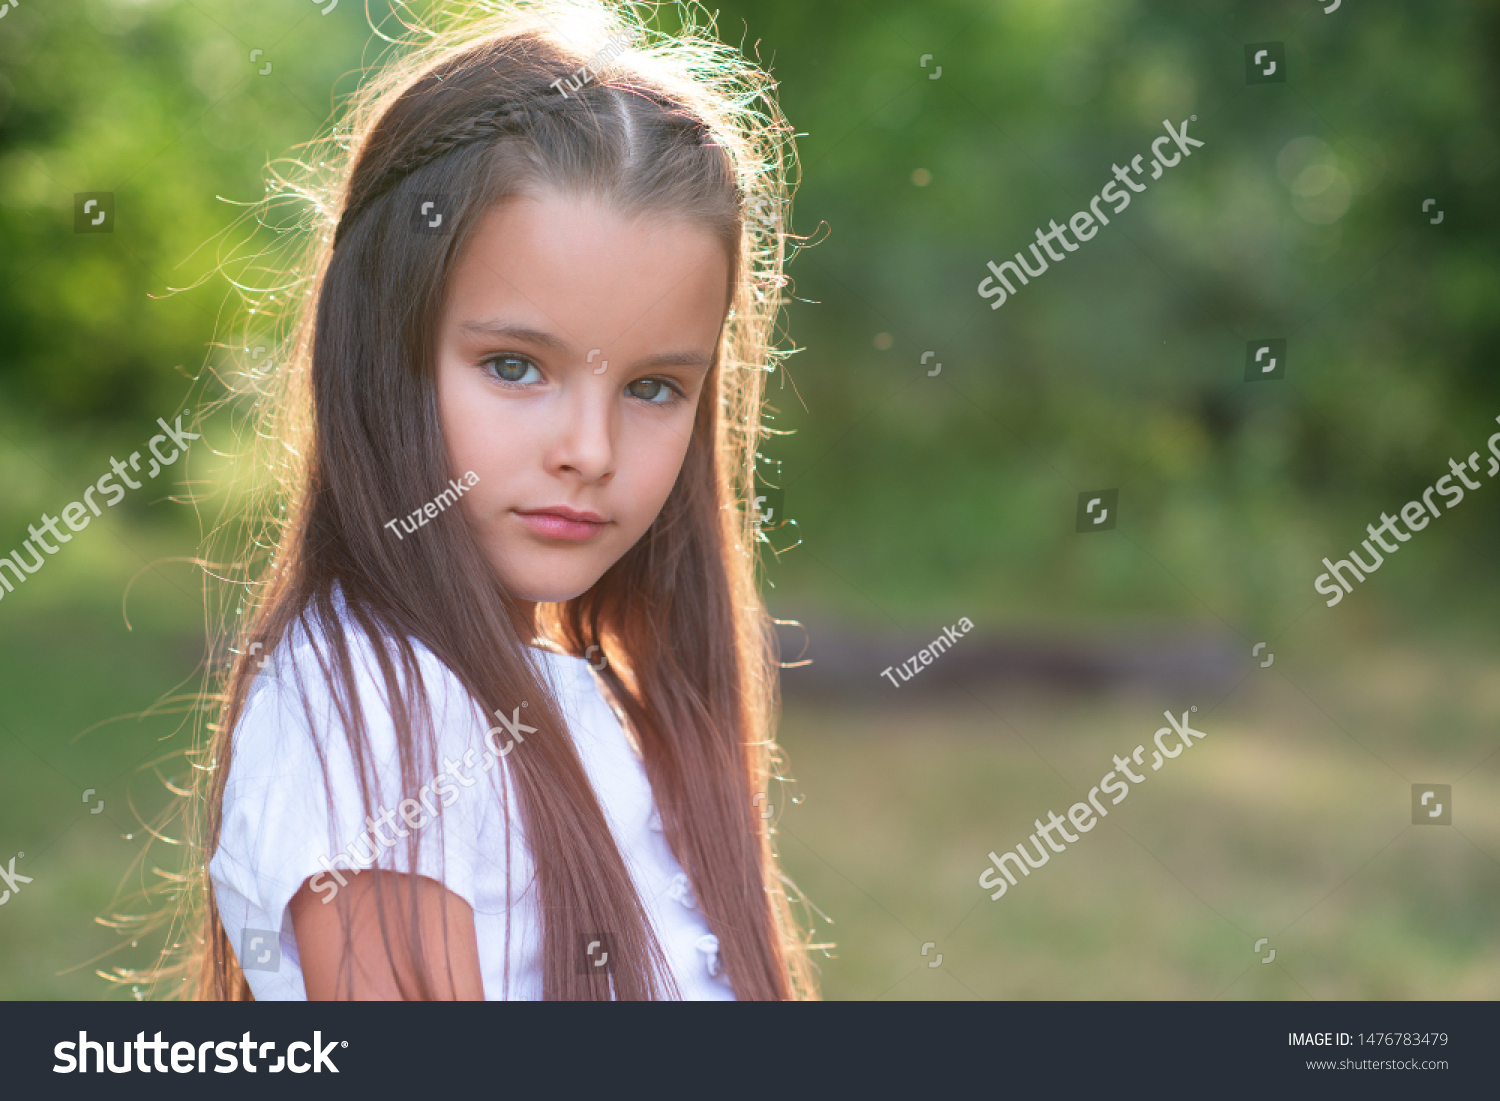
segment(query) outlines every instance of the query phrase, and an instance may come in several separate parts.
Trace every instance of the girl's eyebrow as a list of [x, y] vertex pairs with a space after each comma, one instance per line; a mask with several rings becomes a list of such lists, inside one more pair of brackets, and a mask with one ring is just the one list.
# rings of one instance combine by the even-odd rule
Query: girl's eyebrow
[[[566, 353], [570, 350], [567, 343], [550, 333], [497, 320], [487, 321], [463, 321], [459, 326], [462, 331], [469, 334], [491, 337], [500, 337], [517, 340], [560, 353]], [[712, 366], [712, 354], [705, 355], [699, 352], [686, 351], [663, 353], [646, 357], [642, 362], [631, 365], [632, 370], [666, 367], [686, 367], [707, 370]]]
[[515, 339], [561, 353], [569, 350], [566, 342], [549, 333], [497, 320], [485, 321], [475, 321], [471, 320], [460, 323], [460, 329], [467, 334]]
[[649, 356], [637, 363], [630, 366], [629, 370], [636, 370], [666, 367], [686, 367], [707, 370], [712, 366], [712, 356], [706, 356], [697, 352], [674, 352]]

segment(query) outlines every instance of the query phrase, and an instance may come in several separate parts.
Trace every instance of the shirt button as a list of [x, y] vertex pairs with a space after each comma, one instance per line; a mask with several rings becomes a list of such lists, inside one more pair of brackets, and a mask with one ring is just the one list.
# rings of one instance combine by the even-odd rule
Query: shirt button
[[669, 896], [689, 909], [696, 908], [696, 900], [687, 876], [683, 873], [678, 873], [673, 878], [667, 892]]
[[710, 933], [699, 938], [696, 943], [696, 948], [704, 954], [706, 967], [710, 977], [716, 977], [720, 971], [718, 958], [719, 944], [718, 938]]

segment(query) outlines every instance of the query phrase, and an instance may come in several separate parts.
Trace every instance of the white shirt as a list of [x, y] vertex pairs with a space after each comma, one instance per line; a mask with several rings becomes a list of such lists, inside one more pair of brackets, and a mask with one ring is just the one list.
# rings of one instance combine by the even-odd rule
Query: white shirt
[[[326, 900], [338, 890], [331, 869], [377, 867], [429, 876], [466, 901], [473, 910], [485, 998], [541, 998], [539, 894], [512, 783], [508, 792], [511, 838], [508, 910], [505, 811], [498, 788], [509, 753], [524, 752], [526, 710], [512, 711], [503, 722], [486, 721], [455, 675], [420, 643], [412, 641], [430, 703], [441, 779], [421, 791], [401, 791], [395, 732], [378, 667], [362, 631], [347, 632], [376, 782], [371, 791], [372, 838], [351, 754], [305, 633], [295, 629], [254, 679], [233, 740], [218, 849], [208, 866], [221, 919], [257, 1001], [307, 998], [288, 903], [309, 876], [317, 896]], [[718, 962], [717, 943], [666, 840], [644, 768], [585, 660], [530, 646], [526, 652], [553, 688], [585, 769], [681, 994], [685, 999], [726, 1000], [735, 996]], [[311, 732], [301, 703], [292, 664], [297, 664], [315, 717]], [[395, 834], [413, 828], [418, 834], [418, 864], [410, 868], [406, 838]], [[332, 819], [313, 738], [327, 760]], [[432, 770], [419, 763], [418, 782], [434, 779]], [[508, 922], [509, 982], [505, 981]], [[442, 830], [427, 809], [439, 810]]]

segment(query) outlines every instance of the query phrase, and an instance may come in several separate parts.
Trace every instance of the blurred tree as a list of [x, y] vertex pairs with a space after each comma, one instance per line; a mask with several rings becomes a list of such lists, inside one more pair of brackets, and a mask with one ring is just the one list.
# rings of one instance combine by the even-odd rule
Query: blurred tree
[[[1440, 473], [1448, 456], [1480, 447], [1499, 408], [1495, 183], [1500, 166], [1496, 78], [1500, 15], [1478, 0], [1433, 7], [1372, 0], [1327, 14], [1312, 0], [1120, 3], [1116, 0], [768, 3], [719, 5], [719, 34], [775, 69], [783, 108], [800, 133], [802, 180], [792, 228], [820, 240], [792, 263], [791, 339], [803, 346], [776, 396], [777, 427], [796, 431], [766, 449], [785, 464], [786, 505], [806, 543], [772, 570], [776, 584], [870, 613], [870, 605], [989, 604], [1012, 614], [1188, 614], [1286, 621], [1312, 600], [1310, 566]], [[0, 406], [42, 431], [129, 430], [178, 404], [225, 331], [222, 277], [175, 296], [217, 265], [216, 236], [261, 189], [262, 168], [329, 124], [331, 107], [379, 45], [358, 6], [156, 5], [93, 0], [76, 7], [19, 6], [0, 25], [0, 329]], [[1086, 243], [996, 310], [976, 293], [988, 260], [1010, 257], [1053, 219], [1063, 223], [1171, 122], [1192, 118], [1200, 147]], [[1120, 529], [1107, 540], [1078, 539], [1071, 526], [1078, 491], [1120, 487]], [[1474, 546], [1500, 532], [1500, 512], [1481, 507], [1456, 515], [1428, 542]], [[1286, 379], [1246, 383], [1246, 342], [1270, 336], [1288, 340]], [[118, 222], [114, 234], [74, 234], [73, 195], [113, 191]], [[1244, 44], [1284, 42], [1286, 82], [1247, 84]]]

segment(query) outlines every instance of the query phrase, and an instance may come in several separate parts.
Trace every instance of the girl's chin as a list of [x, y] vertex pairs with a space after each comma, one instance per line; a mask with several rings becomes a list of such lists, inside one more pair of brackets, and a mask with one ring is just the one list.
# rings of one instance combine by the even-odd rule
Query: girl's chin
[[508, 591], [521, 599], [538, 603], [560, 603], [577, 598], [589, 590], [607, 569], [607, 563], [604, 568], [581, 572], [574, 570], [563, 572], [540, 571], [533, 573], [506, 571], [501, 573], [501, 579]]

